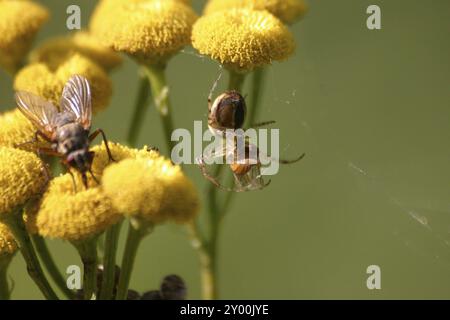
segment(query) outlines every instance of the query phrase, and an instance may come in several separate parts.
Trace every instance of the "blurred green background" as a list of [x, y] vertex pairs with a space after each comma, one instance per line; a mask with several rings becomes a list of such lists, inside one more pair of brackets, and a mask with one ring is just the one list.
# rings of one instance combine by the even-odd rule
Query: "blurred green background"
[[[309, 1], [310, 9], [304, 20], [291, 27], [298, 44], [296, 55], [286, 62], [275, 64], [270, 68], [260, 120], [276, 120], [281, 132], [281, 155], [287, 158], [306, 152], [307, 156], [300, 164], [282, 167], [266, 190], [237, 195], [223, 226], [220, 242], [220, 298], [232, 299], [311, 299], [450, 298], [450, 76], [450, 16], [450, 2], [446, 0], [421, 1], [417, 0], [378, 1], [374, 0]], [[139, 252], [130, 287], [140, 291], [156, 288], [161, 278], [168, 273], [179, 273], [189, 284], [189, 298], [200, 298], [198, 259], [182, 227], [166, 224], [146, 239]], [[206, 97], [219, 71], [217, 63], [197, 56], [192, 48], [187, 48], [170, 62], [169, 73], [176, 126], [193, 130], [193, 120], [206, 120]], [[126, 135], [137, 88], [136, 65], [130, 60], [113, 73], [114, 93], [110, 107], [95, 119], [94, 126], [104, 128], [111, 140], [122, 141]], [[36, 44], [48, 37], [65, 33], [66, 8], [70, 4], [79, 4], [82, 11], [82, 22], [85, 26], [96, 2], [92, 1], [40, 1], [51, 10], [52, 18], [39, 35]], [[42, 298], [26, 273], [22, 258], [17, 256], [9, 271], [15, 283], [14, 299]], [[138, 142], [164, 148], [159, 120], [153, 108], [146, 116], [146, 126]], [[72, 247], [60, 241], [51, 241], [50, 245], [61, 268], [80, 263]], [[0, 110], [13, 108], [12, 79], [0, 71]], [[366, 28], [366, 8], [371, 4], [380, 5], [382, 12], [382, 30], [372, 31]], [[381, 266], [381, 290], [368, 290], [366, 268], [373, 264]], [[196, 167], [192, 165], [185, 168], [203, 194], [207, 184]], [[194, 0], [194, 5], [199, 13], [204, 2]]]

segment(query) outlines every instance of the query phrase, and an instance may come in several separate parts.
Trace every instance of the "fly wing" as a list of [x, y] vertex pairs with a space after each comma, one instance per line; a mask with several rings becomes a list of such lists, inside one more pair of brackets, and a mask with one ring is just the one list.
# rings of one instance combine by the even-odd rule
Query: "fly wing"
[[29, 92], [23, 91], [18, 91], [15, 95], [16, 102], [19, 109], [40, 131], [50, 138], [54, 132], [56, 128], [56, 121], [58, 113], [57, 109], [51, 102], [47, 101], [40, 97]]
[[69, 79], [64, 88], [61, 99], [60, 106], [62, 112], [68, 112], [74, 115], [76, 119], [84, 128], [84, 129], [89, 130], [91, 126], [92, 111], [91, 100], [91, 92], [89, 83], [87, 79], [79, 75], [74, 75]]

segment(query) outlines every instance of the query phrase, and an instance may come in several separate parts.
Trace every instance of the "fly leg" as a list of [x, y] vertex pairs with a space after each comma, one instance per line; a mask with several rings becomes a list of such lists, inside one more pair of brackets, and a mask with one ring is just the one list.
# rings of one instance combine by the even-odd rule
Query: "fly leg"
[[[61, 159], [61, 163], [66, 169], [67, 173], [69, 173], [72, 179], [74, 189], [74, 193], [77, 193], [77, 189], [76, 182], [74, 175], [71, 170], [70, 166], [65, 159]], [[87, 189], [87, 182], [85, 185]]]
[[28, 141], [18, 144], [14, 144], [15, 149], [16, 148], [20, 148], [26, 146], [26, 145], [35, 144], [39, 142], [39, 137], [43, 138], [46, 142], [50, 143], [52, 142], [50, 138], [48, 137], [43, 133], [39, 130], [38, 129], [35, 133], [33, 138], [31, 139], [33, 140]]
[[85, 187], [85, 189], [88, 189], [88, 185], [87, 176], [85, 172], [82, 172], [81, 175], [83, 184]]
[[101, 134], [104, 142], [109, 159], [111, 161], [115, 162], [115, 161], [110, 150], [108, 143], [108, 141], [104, 132], [102, 129], [96, 129], [89, 137], [89, 142], [91, 142], [99, 135], [97, 134]]
[[45, 155], [57, 157], [61, 158], [64, 156], [60, 154], [60, 153], [56, 151], [51, 148], [44, 147], [40, 147], [36, 149], [36, 151], [39, 156], [43, 154]]

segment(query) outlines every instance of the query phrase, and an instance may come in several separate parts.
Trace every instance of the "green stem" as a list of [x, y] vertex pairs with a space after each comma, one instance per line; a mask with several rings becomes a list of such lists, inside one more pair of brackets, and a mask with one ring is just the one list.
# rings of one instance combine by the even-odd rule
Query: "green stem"
[[231, 70], [228, 71], [229, 77], [228, 90], [237, 90], [235, 91], [241, 92], [246, 76], [246, 74], [244, 73], [238, 73]]
[[9, 300], [10, 298], [10, 289], [8, 283], [7, 275], [7, 271], [13, 255], [6, 255], [0, 257], [0, 300]]
[[116, 300], [126, 300], [132, 271], [133, 269], [137, 251], [142, 240], [150, 231], [152, 226], [141, 225], [137, 220], [131, 220], [130, 223], [123, 257], [117, 292]]
[[266, 75], [266, 68], [259, 68], [254, 71], [252, 77], [252, 84], [250, 104], [247, 121], [247, 127], [253, 125], [257, 119], [259, 114], [260, 106], [262, 96], [262, 92], [264, 87]]
[[37, 235], [33, 235], [32, 239], [42, 263], [57, 286], [64, 294], [68, 299], [74, 299], [75, 295], [73, 291], [71, 291], [68, 287], [65, 279], [60, 272], [53, 259], [45, 241], [42, 237]]
[[116, 256], [119, 236], [122, 223], [123, 222], [119, 222], [108, 229], [106, 233], [105, 246], [105, 251], [103, 265], [104, 268], [103, 273], [102, 285], [100, 293], [100, 300], [108, 300], [113, 298], [113, 293], [115, 285]]
[[51, 287], [45, 276], [35, 251], [29, 235], [24, 224], [21, 212], [22, 211], [9, 214], [8, 215], [4, 222], [5, 222], [12, 232], [19, 246], [22, 255], [26, 263], [28, 273], [47, 300], [58, 300], [57, 296]]
[[135, 146], [137, 142], [139, 134], [140, 133], [147, 109], [147, 105], [149, 101], [150, 96], [149, 83], [144, 70], [140, 70], [139, 75], [139, 84], [138, 91], [135, 103], [135, 107], [133, 117], [129, 129], [127, 137], [127, 141], [130, 146]]
[[75, 242], [72, 242], [79, 254], [83, 264], [84, 269], [83, 280], [84, 300], [91, 300], [97, 293], [97, 237], [89, 239]]
[[199, 251], [200, 257], [201, 273], [202, 289], [202, 296], [204, 300], [214, 300], [218, 298], [217, 277], [217, 263], [216, 254], [208, 251]]
[[174, 141], [171, 141], [171, 137], [174, 127], [171, 115], [171, 105], [169, 97], [169, 88], [167, 84], [166, 76], [165, 72], [166, 66], [164, 65], [146, 65], [145, 68], [146, 74], [150, 83], [152, 95], [154, 100], [155, 107], [159, 114], [162, 122], [166, 144], [167, 144], [168, 151], [169, 155], [174, 145]]

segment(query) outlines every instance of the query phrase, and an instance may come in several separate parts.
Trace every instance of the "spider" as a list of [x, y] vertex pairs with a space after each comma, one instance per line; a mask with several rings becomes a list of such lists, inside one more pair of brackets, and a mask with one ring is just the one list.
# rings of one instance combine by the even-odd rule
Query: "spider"
[[[291, 164], [300, 161], [305, 155], [304, 153], [298, 158], [291, 160], [272, 159], [259, 150], [257, 146], [249, 142], [247, 138], [240, 135], [244, 124], [247, 110], [245, 99], [240, 93], [234, 90], [224, 92], [212, 101], [214, 90], [220, 77], [214, 84], [208, 97], [208, 127], [213, 135], [222, 137], [224, 140], [228, 133], [236, 133], [232, 141], [227, 137], [219, 151], [215, 150], [209, 150], [195, 160], [199, 166], [204, 177], [216, 186], [227, 191], [241, 192], [246, 191], [259, 190], [269, 186], [270, 180], [265, 182], [261, 170], [262, 163], [267, 163], [275, 160], [282, 164]], [[234, 178], [234, 186], [230, 188], [221, 184], [217, 178], [208, 171], [208, 163], [212, 163], [226, 158]], [[253, 125], [252, 128], [255, 128], [275, 123], [275, 121], [269, 121]], [[241, 150], [237, 149], [241, 145]], [[241, 139], [240, 143], [237, 141]]]

